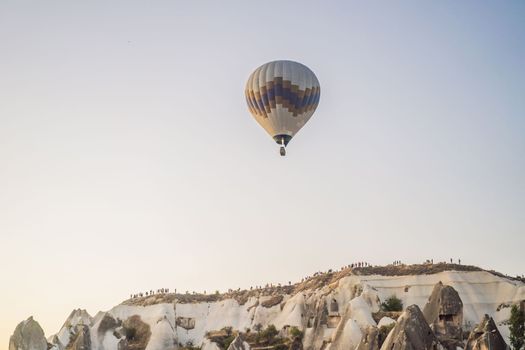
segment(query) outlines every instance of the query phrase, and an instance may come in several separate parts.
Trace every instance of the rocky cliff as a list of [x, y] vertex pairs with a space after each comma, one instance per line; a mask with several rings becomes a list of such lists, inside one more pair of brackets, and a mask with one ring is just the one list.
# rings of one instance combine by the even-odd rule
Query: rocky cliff
[[[378, 350], [380, 346], [397, 349], [442, 348], [468, 345], [462, 334], [469, 334], [488, 315], [492, 317], [495, 329], [503, 341], [509, 337], [506, 322], [510, 313], [510, 306], [525, 299], [525, 283], [478, 269], [458, 270], [427, 270], [429, 274], [405, 274], [410, 268], [400, 267], [398, 276], [390, 270], [367, 269], [345, 269], [337, 272], [319, 273], [296, 284], [230, 292], [223, 294], [203, 295], [159, 293], [128, 300], [106, 312], [100, 312], [93, 318], [84, 310], [74, 310], [57, 334], [49, 337], [47, 345], [34, 331], [24, 330], [24, 325], [18, 325], [10, 345], [10, 350], [50, 349], [57, 350], [75, 349], [80, 350], [168, 349], [239, 350], [282, 350], [286, 349], [325, 350], [361, 349]], [[404, 313], [381, 310], [381, 303], [394, 294], [404, 305]]]
[[445, 285], [440, 281], [435, 286], [429, 299], [423, 310], [423, 313], [426, 321], [430, 326], [432, 330], [443, 346], [450, 350], [454, 350], [462, 344], [463, 339], [462, 335], [463, 319], [463, 303], [458, 293], [453, 287]]
[[9, 350], [47, 350], [47, 344], [46, 340], [44, 336], [44, 332], [38, 323], [32, 318], [34, 317], [29, 317], [28, 319], [20, 323], [16, 328], [13, 334], [10, 339], [9, 346]]
[[500, 333], [493, 319], [488, 315], [484, 315], [483, 319], [479, 325], [473, 329], [468, 338], [465, 348], [465, 350], [503, 350], [507, 349], [507, 345]]
[[439, 342], [426, 321], [423, 314], [417, 305], [412, 305], [407, 308], [399, 318], [396, 325], [389, 334], [382, 346], [381, 349], [390, 350], [438, 350], [438, 346]]

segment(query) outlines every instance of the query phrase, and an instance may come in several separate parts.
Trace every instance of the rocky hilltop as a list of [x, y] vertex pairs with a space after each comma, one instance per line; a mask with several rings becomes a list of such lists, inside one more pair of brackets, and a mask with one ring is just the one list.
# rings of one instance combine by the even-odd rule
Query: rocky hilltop
[[345, 267], [340, 270], [314, 274], [294, 284], [259, 287], [212, 294], [145, 293], [127, 300], [106, 312], [100, 312], [92, 318], [85, 310], [73, 310], [59, 332], [45, 339], [39, 324], [31, 318], [19, 324], [10, 340], [9, 350], [160, 350], [164, 349], [201, 350], [316, 350], [441, 349], [505, 349], [509, 334], [507, 322], [512, 304], [525, 305], [525, 282], [471, 266], [447, 264], [403, 265], [381, 267]]

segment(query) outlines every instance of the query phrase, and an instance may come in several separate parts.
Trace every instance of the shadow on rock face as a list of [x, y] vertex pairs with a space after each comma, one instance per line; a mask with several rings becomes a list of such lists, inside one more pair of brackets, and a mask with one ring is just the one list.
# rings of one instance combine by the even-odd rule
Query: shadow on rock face
[[91, 344], [90, 331], [88, 325], [76, 325], [75, 330], [74, 337], [70, 341], [67, 347], [67, 350], [91, 350]]
[[118, 325], [118, 322], [110, 314], [106, 313], [100, 323], [97, 330], [99, 337], [102, 337], [107, 331], [115, 329]]
[[471, 332], [468, 338], [467, 343], [465, 350], [480, 350], [484, 349], [499, 350], [506, 350], [507, 346], [503, 338], [499, 332], [493, 320], [489, 315], [485, 314], [483, 319], [481, 323]]
[[421, 311], [417, 305], [410, 305], [399, 318], [396, 324], [381, 347], [381, 349], [396, 350], [408, 350], [412, 349], [417, 350], [438, 350], [438, 341], [433, 332], [427, 323]]
[[366, 332], [364, 333], [360, 343], [356, 349], [357, 350], [378, 350], [379, 348], [379, 331], [377, 327], [374, 327], [371, 326], [367, 327]]
[[453, 287], [445, 285], [444, 286], [441, 281], [435, 285], [426, 305], [423, 310], [423, 315], [443, 347], [450, 350], [454, 350], [459, 347], [463, 347], [462, 341], [463, 341], [462, 329], [463, 317], [463, 303], [458, 293]]
[[123, 322], [122, 326], [124, 330], [125, 336], [118, 344], [118, 350], [144, 350], [148, 343], [151, 336], [151, 332], [150, 328], [148, 324], [144, 323], [138, 315], [133, 315]]

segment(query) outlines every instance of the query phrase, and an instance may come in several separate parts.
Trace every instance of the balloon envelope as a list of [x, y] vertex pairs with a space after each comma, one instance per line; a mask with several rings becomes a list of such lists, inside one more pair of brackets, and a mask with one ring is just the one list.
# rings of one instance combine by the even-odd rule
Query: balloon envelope
[[255, 70], [248, 79], [245, 90], [245, 94], [249, 110], [255, 119], [274, 139], [277, 143], [286, 145], [305, 124], [313, 114], [319, 103], [320, 95], [320, 84], [314, 73], [306, 66], [298, 62], [282, 60], [266, 63]]

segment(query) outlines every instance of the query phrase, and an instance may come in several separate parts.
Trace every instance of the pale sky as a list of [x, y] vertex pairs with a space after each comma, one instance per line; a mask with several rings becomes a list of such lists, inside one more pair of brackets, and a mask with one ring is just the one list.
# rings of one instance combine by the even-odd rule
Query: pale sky
[[[33, 314], [48, 336], [57, 331], [73, 308], [86, 308], [91, 314], [111, 308], [135, 292], [164, 287], [203, 291], [300, 280], [305, 275], [362, 260], [384, 265], [396, 259], [411, 263], [452, 259], [513, 275], [525, 272], [525, 1], [356, 2], [346, 1], [46, 1], [0, 0], [0, 349], [7, 349], [9, 336], [19, 322]], [[244, 98], [244, 83], [257, 66], [275, 59], [294, 59], [312, 68], [321, 83], [321, 102], [314, 116], [290, 143], [286, 158], [279, 157], [277, 146], [248, 113]]]

